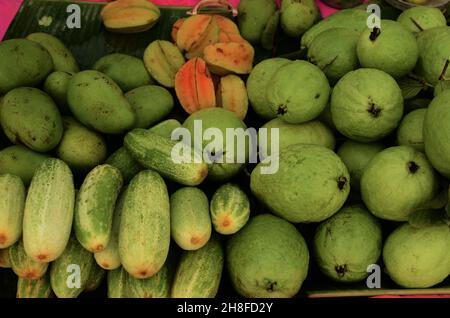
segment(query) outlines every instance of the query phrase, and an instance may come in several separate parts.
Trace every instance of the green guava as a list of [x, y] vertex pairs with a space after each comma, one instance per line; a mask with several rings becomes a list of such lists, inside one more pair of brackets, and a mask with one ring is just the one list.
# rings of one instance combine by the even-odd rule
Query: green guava
[[291, 63], [290, 60], [283, 58], [271, 58], [261, 62], [254, 67], [247, 80], [246, 86], [247, 86], [248, 97], [251, 105], [256, 114], [263, 118], [268, 119], [276, 118], [277, 116], [276, 112], [272, 110], [268, 101], [265, 93], [269, 85], [271, 85], [271, 79], [278, 69], [287, 64]]
[[423, 134], [425, 148], [425, 152], [431, 163], [436, 170], [446, 177], [450, 179], [450, 125], [448, 124], [450, 120], [450, 90], [446, 90], [433, 99], [429, 106], [425, 116]]
[[274, 1], [270, 0], [243, 0], [239, 2], [238, 10], [239, 14], [237, 19], [239, 28], [241, 34], [245, 39], [251, 43], [255, 44], [259, 43], [267, 22], [276, 10], [276, 6]]
[[374, 69], [366, 69], [362, 68], [348, 73], [338, 81], [333, 90], [331, 100], [331, 111], [333, 121], [338, 131], [347, 137], [354, 140], [362, 142], [370, 142], [379, 140], [388, 135], [398, 126], [403, 114], [403, 99], [400, 87], [390, 75], [382, 71]]
[[383, 250], [383, 259], [386, 267], [386, 271], [393, 281], [402, 287], [411, 288], [429, 288], [443, 281], [450, 273], [450, 230], [448, 225], [436, 225], [420, 228], [416, 228], [408, 224], [403, 224], [391, 233], [386, 240]]
[[446, 19], [444, 15], [440, 9], [434, 7], [422, 6], [416, 6], [408, 9], [404, 11], [398, 16], [397, 21], [402, 24], [412, 32], [416, 33], [425, 30], [433, 28], [438, 27], [446, 26]]
[[293, 225], [284, 220], [269, 214], [262, 214], [250, 219], [246, 226], [231, 238], [227, 243], [226, 254], [227, 267], [231, 281], [236, 291], [244, 297], [259, 298], [285, 298], [295, 296], [300, 289], [308, 273], [309, 259], [309, 252], [305, 240]]
[[350, 191], [350, 177], [347, 169], [341, 159], [331, 150], [322, 146], [312, 145], [295, 144], [280, 150], [278, 161], [279, 169], [274, 174], [264, 170], [268, 164], [261, 162], [251, 173], [250, 187], [253, 194], [271, 209], [273, 213], [293, 223], [304, 222], [319, 222], [329, 217], [338, 211], [343, 205]]
[[[319, 121], [315, 120], [300, 124], [289, 124], [280, 118], [276, 118], [263, 125], [259, 131], [259, 149], [260, 153], [270, 155], [272, 154], [272, 141], [276, 145], [276, 149], [281, 149], [294, 144], [303, 144], [318, 145], [326, 147], [332, 150], [335, 148], [336, 141], [332, 131], [326, 125]], [[272, 129], [274, 128], [278, 129], [278, 143], [276, 139], [272, 139]]]
[[355, 282], [363, 280], [368, 276], [367, 270], [368, 266], [377, 262], [381, 254], [382, 248], [382, 237], [381, 226], [375, 217], [371, 214], [361, 205], [346, 206], [330, 218], [319, 225], [316, 230], [314, 238], [314, 255], [321, 272], [333, 280], [340, 282]]
[[267, 99], [272, 110], [274, 112], [286, 122], [296, 124], [308, 121], [317, 117], [324, 109], [329, 99], [330, 87], [327, 79], [324, 73], [316, 66], [306, 61], [297, 60], [279, 68], [272, 78], [267, 89]]
[[[243, 132], [247, 129], [246, 125], [233, 112], [220, 108], [207, 108], [196, 112], [190, 115], [182, 125], [189, 130], [191, 137], [191, 144], [194, 148], [198, 148], [195, 142], [196, 138], [202, 142], [201, 145], [202, 149], [198, 149], [202, 154], [201, 150], [211, 159], [212, 163], [208, 163], [208, 178], [215, 181], [224, 181], [228, 180], [241, 171], [245, 164], [238, 161], [238, 156], [243, 155], [247, 163], [253, 144], [251, 138], [246, 137], [243, 145], [239, 148], [238, 139], [234, 137], [234, 153], [231, 154], [226, 151], [228, 142], [232, 142], [233, 140], [227, 138], [227, 129], [242, 129]], [[208, 128], [216, 128], [222, 137], [222, 142], [214, 137], [208, 138], [206, 135], [203, 139], [203, 135]], [[202, 128], [200, 137], [195, 132], [195, 122], [201, 123]], [[217, 144], [210, 145], [217, 140]]]
[[376, 216], [380, 218], [395, 221], [406, 221], [411, 213], [422, 207], [428, 202], [434, 198], [438, 190], [438, 181], [437, 176], [424, 154], [409, 146], [397, 146], [385, 149], [376, 155], [368, 164], [364, 170], [361, 179], [361, 193], [362, 199], [369, 210]]
[[449, 90], [450, 88], [450, 80], [440, 80], [436, 85], [434, 88], [434, 94], [435, 98], [437, 96], [445, 90]]
[[334, 83], [347, 73], [357, 68], [359, 64], [358, 58], [356, 52], [356, 45], [358, 41], [360, 33], [351, 29], [341, 28], [332, 28], [318, 35], [312, 42], [308, 50], [308, 60], [319, 67], [325, 74], [332, 84]]
[[400, 78], [406, 75], [413, 70], [417, 62], [419, 56], [419, 52], [417, 42], [412, 32], [398, 22], [389, 20], [381, 20], [380, 28], [376, 27], [369, 29], [369, 28], [362, 32], [357, 44], [357, 56], [362, 67], [369, 68], [375, 68], [383, 71], [391, 75], [396, 78]]
[[424, 152], [423, 129], [423, 124], [427, 109], [423, 108], [412, 111], [403, 118], [397, 131], [397, 144], [402, 145], [410, 146], [414, 148], [419, 151]]
[[364, 169], [371, 159], [377, 154], [385, 148], [382, 143], [361, 143], [349, 140], [342, 144], [339, 148], [337, 152], [338, 155], [342, 160], [348, 169], [350, 174], [351, 182], [351, 189], [354, 190], [359, 191], [360, 187], [360, 181], [362, 173]]
[[450, 59], [450, 26], [440, 27], [429, 29], [419, 33], [417, 37], [417, 41], [419, 49], [419, 57], [417, 65], [417, 72], [424, 77], [429, 84], [436, 85], [440, 79], [450, 79], [450, 67], [445, 67]]
[[281, 26], [283, 30], [288, 36], [293, 37], [300, 37], [304, 33], [310, 28], [311, 28], [319, 16], [319, 11], [317, 7], [314, 2], [310, 1], [298, 0], [284, 0], [281, 5]]

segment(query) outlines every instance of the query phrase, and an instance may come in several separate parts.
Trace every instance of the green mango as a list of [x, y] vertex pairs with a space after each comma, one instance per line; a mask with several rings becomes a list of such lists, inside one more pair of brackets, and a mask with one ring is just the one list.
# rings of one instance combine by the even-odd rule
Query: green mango
[[419, 151], [424, 152], [423, 128], [425, 116], [428, 109], [422, 108], [413, 111], [409, 113], [403, 118], [397, 131], [397, 143], [400, 145], [407, 145], [412, 147]]
[[51, 55], [44, 47], [37, 43], [26, 39], [13, 39], [0, 42], [0, 96], [15, 88], [26, 86], [35, 86], [44, 80], [49, 73], [51, 73], [54, 67]]
[[44, 83], [44, 91], [48, 93], [53, 99], [57, 105], [61, 113], [65, 115], [70, 115], [70, 110], [67, 103], [67, 94], [68, 86], [73, 76], [73, 73], [66, 72], [60, 71], [55, 71], [49, 75], [46, 79]]
[[404, 25], [406, 27], [412, 32], [417, 33], [429, 29], [437, 27], [441, 27], [446, 26], [446, 19], [443, 13], [440, 9], [434, 7], [422, 6], [416, 6], [405, 10], [398, 16], [397, 21]]
[[109, 76], [112, 80], [116, 82], [123, 91], [127, 92], [138, 87], [146, 85], [153, 84], [153, 81], [146, 68], [143, 61], [136, 57], [119, 53], [114, 53], [102, 57], [93, 65], [92, 69], [103, 73]]
[[241, 0], [238, 6], [238, 24], [241, 35], [248, 41], [253, 44], [257, 44], [259, 43], [267, 23], [270, 18], [276, 11], [276, 6], [274, 0]]
[[120, 87], [108, 76], [95, 70], [88, 70], [75, 74], [69, 84], [67, 95], [68, 103], [71, 110], [75, 117], [83, 124], [100, 132], [110, 134], [117, 134], [125, 132], [133, 127], [135, 120], [135, 115], [131, 106], [124, 96]]
[[60, 141], [63, 133], [63, 128], [61, 116], [56, 105], [50, 97], [44, 92], [35, 88], [24, 87], [14, 89], [5, 95], [0, 110], [0, 122], [7, 137], [14, 143], [19, 144], [23, 144], [35, 151], [44, 152], [48, 151], [56, 147]]

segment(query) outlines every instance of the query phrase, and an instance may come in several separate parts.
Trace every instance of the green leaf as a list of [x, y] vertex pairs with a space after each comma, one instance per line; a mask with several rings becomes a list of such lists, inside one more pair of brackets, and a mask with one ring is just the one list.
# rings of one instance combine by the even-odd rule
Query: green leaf
[[421, 91], [425, 87], [423, 83], [420, 79], [417, 79], [409, 77], [405, 77], [405, 78], [400, 79], [398, 83], [401, 89], [402, 93], [404, 99], [410, 99], [416, 97]]

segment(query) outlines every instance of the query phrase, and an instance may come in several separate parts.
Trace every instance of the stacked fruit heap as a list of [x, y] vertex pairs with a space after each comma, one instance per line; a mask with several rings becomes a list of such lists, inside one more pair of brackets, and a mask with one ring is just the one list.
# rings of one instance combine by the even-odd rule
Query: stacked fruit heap
[[[230, 19], [217, 15], [196, 15], [175, 22], [171, 41], [157, 40], [149, 44], [142, 59], [118, 53], [104, 56], [89, 70], [80, 71], [71, 52], [53, 35], [38, 33], [0, 43], [0, 118], [3, 131], [13, 146], [3, 145], [0, 154], [0, 267], [11, 267], [19, 277], [17, 297], [48, 297], [53, 292], [59, 297], [77, 297], [82, 291], [96, 289], [107, 272], [108, 297], [215, 297], [224, 268], [237, 293], [249, 297], [292, 297], [298, 293], [308, 273], [311, 250], [315, 263], [326, 276], [338, 282], [364, 281], [369, 266], [378, 262], [382, 253], [387, 274], [400, 286], [426, 288], [442, 282], [450, 273], [450, 228], [446, 211], [450, 163], [450, 92], [449, 88], [450, 30], [440, 10], [420, 7], [402, 12], [397, 21], [381, 20], [381, 25], [368, 29], [366, 7], [344, 10], [318, 23], [314, 2], [286, 0], [278, 13], [271, 0], [241, 0], [238, 28]], [[227, 157], [228, 161], [175, 163], [171, 155], [178, 142], [170, 138], [175, 129], [185, 127], [194, 139], [195, 121], [200, 120], [204, 129], [216, 128], [224, 134], [227, 128], [243, 128], [249, 100], [252, 111], [267, 122], [262, 128], [278, 128], [279, 142], [269, 133], [267, 144], [261, 143], [259, 150], [267, 156], [280, 147], [278, 172], [264, 175], [265, 161], [259, 163], [250, 175], [250, 191], [245, 192], [230, 179], [241, 176], [246, 164], [236, 161], [243, 151], [248, 161], [250, 149], [227, 153], [224, 148], [206, 148], [212, 158]], [[117, 5], [138, 1], [123, 0], [106, 7], [101, 13], [108, 30], [127, 32], [145, 29], [155, 23], [160, 11], [149, 3], [136, 8]], [[267, 59], [253, 67], [254, 43], [271, 48], [279, 22], [288, 35], [302, 35], [302, 46], [308, 50], [308, 60]], [[108, 156], [106, 135], [124, 135], [123, 146]], [[189, 116], [183, 123], [167, 118], [176, 104], [174, 95]], [[314, 223], [315, 233], [308, 244], [293, 223]], [[396, 228], [382, 244], [382, 231], [378, 218]], [[250, 218], [251, 194], [274, 214], [265, 214], [253, 205]], [[215, 194], [209, 199], [200, 187], [216, 185]], [[296, 25], [301, 15], [311, 15], [310, 23]], [[135, 21], [141, 11], [147, 23], [145, 27]], [[75, 179], [83, 180], [77, 191]], [[189, 148], [198, 159], [198, 150]]]

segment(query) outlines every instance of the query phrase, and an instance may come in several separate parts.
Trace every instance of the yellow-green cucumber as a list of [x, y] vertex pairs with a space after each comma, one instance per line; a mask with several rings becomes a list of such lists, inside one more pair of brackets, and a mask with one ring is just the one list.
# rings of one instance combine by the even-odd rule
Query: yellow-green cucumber
[[122, 211], [119, 233], [119, 254], [122, 265], [128, 273], [137, 278], [141, 279], [151, 277], [161, 269], [165, 262], [168, 254], [170, 242], [170, 212], [168, 191], [165, 182], [157, 172], [149, 170], [145, 170], [140, 172], [131, 180], [126, 191]]
[[12, 247], [8, 247], [10, 248], [0, 249], [0, 268], [11, 268], [11, 264], [9, 254], [9, 249]]
[[95, 291], [101, 284], [102, 283], [106, 273], [106, 271], [102, 268], [96, 264], [94, 264], [91, 269], [90, 271], [88, 280], [85, 287], [85, 291], [88, 292]]
[[88, 251], [81, 246], [75, 237], [71, 236], [66, 248], [60, 257], [52, 263], [50, 271], [50, 278], [51, 286], [55, 294], [59, 298], [77, 298], [84, 290], [88, 282], [92, 267], [96, 265], [93, 254]]
[[38, 279], [44, 275], [47, 271], [48, 267], [48, 263], [37, 262], [27, 255], [24, 248], [23, 240], [21, 240], [9, 248], [9, 256], [11, 264], [11, 268], [18, 277], [20, 277], [31, 280]]
[[19, 277], [17, 284], [16, 298], [24, 298], [28, 299], [35, 298], [50, 298], [52, 295], [52, 291], [50, 283], [49, 273], [47, 273], [40, 278], [35, 280], [31, 280]]
[[119, 268], [121, 264], [118, 247], [118, 240], [120, 225], [121, 216], [122, 212], [125, 194], [126, 189], [123, 189], [117, 201], [114, 212], [112, 230], [110, 240], [108, 244], [105, 249], [99, 252], [94, 253], [94, 257], [98, 265], [103, 268], [107, 270], [113, 270]]
[[20, 177], [10, 174], [2, 174], [0, 177], [0, 250], [11, 246], [18, 241], [22, 233], [23, 212], [25, 199], [25, 188]]
[[122, 266], [118, 268], [107, 272], [107, 294], [108, 298], [128, 298], [127, 293], [127, 283], [129, 275]]
[[72, 173], [69, 167], [61, 160], [53, 158], [48, 158], [40, 165], [32, 179], [26, 199], [24, 211], [23, 228], [23, 237], [25, 249], [28, 255], [36, 261], [45, 262], [50, 262], [58, 258], [63, 252], [66, 246], [70, 236], [73, 218], [75, 192]]
[[[105, 162], [119, 169], [122, 174], [124, 181], [128, 182], [135, 175], [140, 171], [144, 169], [131, 155], [125, 147], [121, 147], [116, 151]], [[149, 131], [157, 134], [163, 137], [170, 138], [173, 131], [177, 128], [181, 127], [181, 123], [174, 119], [170, 119], [162, 122], [150, 128]]]
[[117, 198], [123, 183], [122, 177], [120, 171], [116, 168], [108, 164], [104, 164], [96, 167], [88, 173], [78, 192], [75, 204], [74, 221], [74, 229], [76, 237], [82, 246], [90, 252], [100, 252], [107, 246], [110, 239], [112, 227], [114, 210]]
[[184, 187], [172, 194], [170, 198], [170, 208], [171, 236], [178, 246], [185, 250], [195, 250], [204, 246], [210, 238], [212, 230], [208, 198], [202, 190], [194, 187]]
[[221, 234], [228, 235], [236, 233], [246, 224], [249, 219], [250, 213], [250, 203], [248, 197], [245, 192], [240, 189], [236, 184], [231, 183], [227, 183], [218, 188], [212, 197], [210, 205], [211, 218], [215, 231]]
[[125, 136], [124, 144], [136, 161], [145, 167], [156, 171], [165, 177], [182, 185], [193, 186], [199, 185], [206, 177], [208, 173], [208, 169], [207, 165], [193, 148], [186, 145], [181, 148], [182, 142], [176, 141], [162, 137], [150, 131], [142, 129], [134, 129]]
[[220, 242], [213, 236], [207, 244], [200, 249], [193, 251], [184, 251], [181, 257], [172, 283], [171, 294], [171, 298], [213, 298], [216, 296], [219, 286], [223, 269], [224, 261], [224, 253]]
[[171, 275], [169, 267], [166, 261], [166, 264], [156, 274], [151, 277], [144, 279], [139, 279], [134, 277], [130, 275], [127, 275], [127, 281], [126, 285], [127, 291], [127, 297], [132, 298], [170, 298], [171, 279]]

